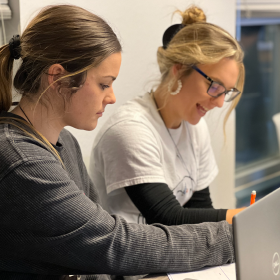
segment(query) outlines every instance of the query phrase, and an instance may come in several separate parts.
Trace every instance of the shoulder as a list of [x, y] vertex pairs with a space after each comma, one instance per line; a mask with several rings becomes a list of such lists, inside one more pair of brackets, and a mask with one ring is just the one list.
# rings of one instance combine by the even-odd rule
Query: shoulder
[[48, 148], [48, 147], [38, 140], [34, 139], [31, 135], [26, 134], [25, 132], [14, 126], [9, 124], [1, 124], [0, 127], [0, 156], [1, 160], [0, 171], [0, 179], [13, 169], [25, 162], [37, 160], [44, 160], [59, 161]]
[[138, 136], [143, 134], [152, 135], [156, 133], [155, 124], [157, 121], [153, 114], [158, 114], [154, 108], [151, 100], [147, 95], [140, 96], [132, 100], [128, 101], [117, 109], [109, 118], [105, 123], [98, 133], [95, 139], [94, 146], [98, 145], [99, 142], [105, 139], [112, 138], [113, 141], [120, 138], [126, 139], [138, 137]]
[[[0, 153], [3, 157], [6, 154], [10, 154], [14, 155], [18, 160], [20, 158], [24, 160], [30, 158], [53, 157], [52, 153], [50, 151], [46, 145], [35, 136], [33, 137], [34, 134], [29, 130], [27, 131], [24, 127], [23, 130], [13, 125], [9, 124], [1, 124], [0, 129], [0, 135], [1, 133], [0, 142], [0, 147], [1, 145]], [[1, 147], [7, 147], [5, 149]]]
[[159, 137], [155, 129], [148, 123], [144, 121], [140, 120], [132, 119], [128, 119], [117, 122], [98, 135], [98, 141], [94, 141], [93, 150], [98, 150], [106, 152], [109, 150], [119, 150], [126, 151], [130, 150], [133, 152], [141, 150], [145, 147], [155, 146], [159, 146], [158, 144]]

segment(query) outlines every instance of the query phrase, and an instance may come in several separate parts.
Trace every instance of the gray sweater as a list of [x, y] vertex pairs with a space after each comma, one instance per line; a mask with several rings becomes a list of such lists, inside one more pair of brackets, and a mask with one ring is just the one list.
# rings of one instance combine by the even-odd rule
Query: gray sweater
[[[59, 152], [65, 167], [60, 162], [46, 147], [25, 134], [16, 127], [6, 124], [0, 124], [0, 260], [0, 279], [13, 280], [33, 279], [40, 280], [46, 279], [50, 280], [59, 279], [59, 275], [72, 274], [99, 274], [132, 275], [162, 272], [174, 272], [195, 270], [205, 266], [219, 265], [234, 262], [234, 253], [232, 231], [231, 226], [225, 221], [217, 223], [204, 223], [196, 225], [166, 226], [160, 224], [148, 225], [128, 224], [122, 217], [110, 215], [100, 207], [97, 191], [88, 175], [82, 159], [81, 151], [76, 139], [66, 130], [62, 131], [54, 148]], [[10, 116], [18, 117], [10, 113], [2, 112], [0, 117]]]

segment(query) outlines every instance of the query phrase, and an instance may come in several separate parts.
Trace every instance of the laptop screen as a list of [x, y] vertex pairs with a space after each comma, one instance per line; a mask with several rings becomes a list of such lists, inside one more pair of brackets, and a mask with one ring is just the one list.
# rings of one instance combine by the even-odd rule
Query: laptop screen
[[236, 267], [236, 272], [237, 280], [247, 280], [254, 279], [269, 280], [280, 279], [280, 195], [280, 187], [277, 190], [266, 196], [235, 216], [233, 219], [233, 227], [235, 247]]

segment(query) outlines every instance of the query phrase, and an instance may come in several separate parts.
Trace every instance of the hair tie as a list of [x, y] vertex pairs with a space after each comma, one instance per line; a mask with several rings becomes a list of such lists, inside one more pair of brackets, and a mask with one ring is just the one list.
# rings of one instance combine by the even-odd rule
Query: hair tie
[[181, 24], [175, 24], [166, 29], [166, 30], [163, 35], [162, 42], [163, 40], [163, 49], [166, 49], [168, 45], [172, 39], [185, 25]]
[[20, 45], [20, 35], [13, 35], [13, 38], [10, 39], [9, 44], [9, 48], [11, 56], [11, 58], [15, 59], [16, 60], [20, 58], [20, 54], [21, 50]]

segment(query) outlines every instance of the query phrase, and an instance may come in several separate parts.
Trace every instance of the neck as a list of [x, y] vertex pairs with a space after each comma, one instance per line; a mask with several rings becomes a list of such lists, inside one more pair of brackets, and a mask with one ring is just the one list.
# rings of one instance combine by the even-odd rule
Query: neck
[[56, 115], [52, 108], [53, 107], [48, 108], [40, 103], [36, 104], [36, 102], [31, 102], [27, 100], [23, 97], [20, 102], [20, 106], [24, 112], [22, 112], [18, 105], [14, 110], [11, 111], [11, 112], [24, 118], [28, 123], [32, 124], [34, 128], [44, 136], [50, 143], [55, 145], [57, 143], [59, 135], [64, 126], [61, 119]]
[[171, 96], [165, 97], [164, 93], [163, 95], [160, 89], [158, 88], [153, 94], [157, 107], [159, 110], [161, 116], [164, 123], [167, 128], [175, 129], [179, 127], [182, 121], [176, 110], [176, 106], [174, 103], [174, 101], [176, 97]]

